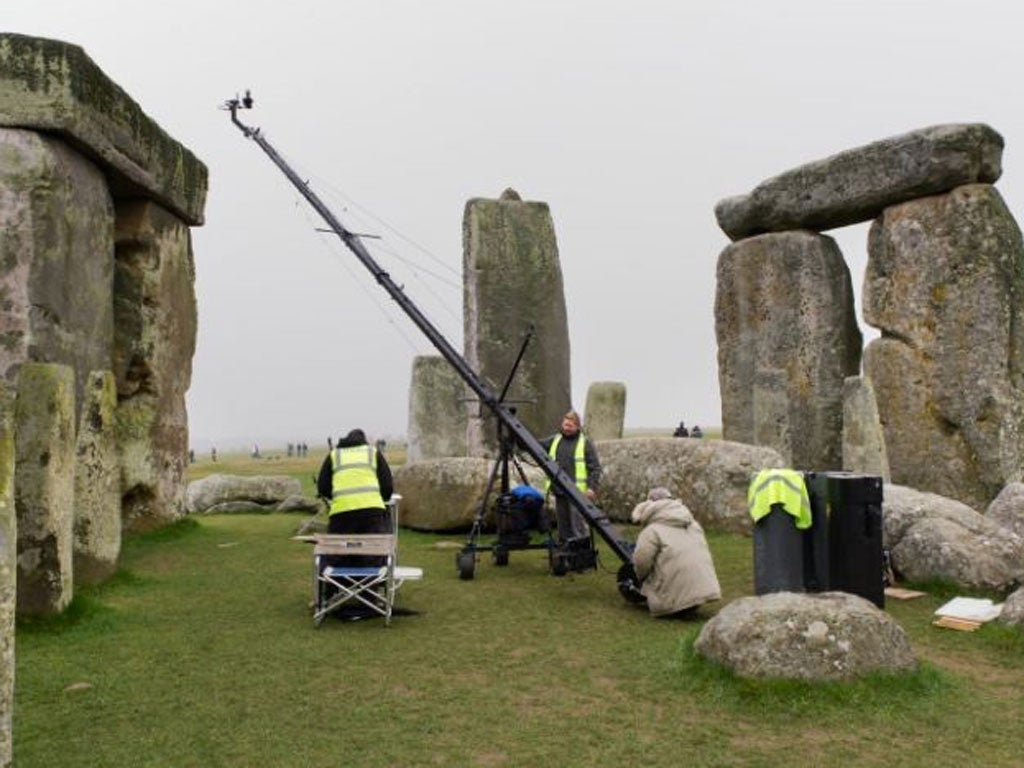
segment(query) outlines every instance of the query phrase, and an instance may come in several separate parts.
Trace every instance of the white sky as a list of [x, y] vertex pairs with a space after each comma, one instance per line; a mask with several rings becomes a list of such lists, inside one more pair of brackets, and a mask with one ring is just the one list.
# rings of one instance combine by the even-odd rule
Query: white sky
[[[572, 392], [580, 409], [591, 381], [614, 380], [627, 383], [627, 428], [720, 424], [713, 311], [716, 258], [728, 241], [714, 220], [714, 203], [797, 165], [905, 131], [943, 122], [987, 122], [1007, 139], [999, 188], [1018, 219], [1024, 202], [1023, 5], [1009, 0], [687, 2], [683, 0], [399, 0], [218, 0], [151, 3], [134, 0], [2, 0], [0, 29], [77, 43], [165, 129], [207, 164], [211, 178], [205, 226], [194, 230], [200, 334], [188, 402], [193, 443], [199, 449], [304, 440], [319, 451], [327, 437], [360, 425], [373, 437], [405, 434], [412, 357], [435, 351], [351, 254], [314, 228], [324, 226], [253, 142], [245, 140], [218, 105], [250, 87], [258, 108], [245, 115], [320, 192], [350, 229], [387, 236], [374, 255], [461, 351], [461, 227], [464, 204], [471, 197], [496, 197], [508, 186], [551, 205], [566, 286], [572, 353]], [[865, 261], [866, 224], [834, 233], [851, 267], [858, 298]]]

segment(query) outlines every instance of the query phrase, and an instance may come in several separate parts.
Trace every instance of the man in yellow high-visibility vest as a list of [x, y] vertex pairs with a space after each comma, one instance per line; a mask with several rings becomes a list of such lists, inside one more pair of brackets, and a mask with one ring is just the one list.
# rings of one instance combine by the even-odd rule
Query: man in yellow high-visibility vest
[[393, 493], [393, 481], [390, 468], [381, 452], [368, 444], [363, 429], [353, 429], [344, 437], [339, 439], [322, 464], [318, 477], [317, 486], [319, 495], [330, 500], [328, 533], [390, 533], [391, 522], [385, 505]]
[[[560, 432], [540, 442], [563, 471], [575, 481], [577, 488], [593, 501], [596, 497], [601, 478], [601, 468], [597, 453], [591, 441], [587, 439], [581, 430], [581, 419], [576, 411], [569, 411], [562, 419]], [[549, 489], [554, 493], [558, 534], [562, 542], [589, 536], [589, 527], [585, 519], [572, 505], [568, 497], [549, 483]]]

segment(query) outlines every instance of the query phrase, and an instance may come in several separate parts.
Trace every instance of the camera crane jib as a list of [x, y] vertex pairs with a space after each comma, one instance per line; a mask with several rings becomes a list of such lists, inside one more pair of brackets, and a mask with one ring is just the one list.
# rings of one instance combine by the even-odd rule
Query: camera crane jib
[[247, 126], [238, 119], [238, 110], [252, 108], [253, 100], [248, 90], [244, 97], [228, 100], [223, 107], [230, 112], [232, 122], [262, 149], [315, 210], [424, 334], [515, 440], [546, 474], [553, 485], [564, 494], [625, 565], [631, 564], [632, 545], [620, 538], [606, 515], [578, 489], [572, 479], [562, 471], [533, 435], [469, 365], [372, 257], [360, 240], [361, 235], [352, 232], [345, 227], [309, 186], [307, 182], [300, 178], [257, 128]]

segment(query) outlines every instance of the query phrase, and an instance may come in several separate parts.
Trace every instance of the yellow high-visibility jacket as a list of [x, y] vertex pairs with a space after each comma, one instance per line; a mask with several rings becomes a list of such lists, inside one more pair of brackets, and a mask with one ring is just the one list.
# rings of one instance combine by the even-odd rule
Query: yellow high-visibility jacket
[[365, 445], [358, 445], [353, 447], [337, 448], [332, 452], [332, 496], [329, 515], [332, 515], [358, 509], [386, 509], [381, 493], [377, 473], [376, 452], [373, 446]]

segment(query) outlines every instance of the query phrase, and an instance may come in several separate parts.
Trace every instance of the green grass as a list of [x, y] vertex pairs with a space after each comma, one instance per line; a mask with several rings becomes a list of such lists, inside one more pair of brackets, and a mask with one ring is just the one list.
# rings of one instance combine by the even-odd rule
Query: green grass
[[[401, 561], [425, 567], [425, 580], [404, 585], [398, 604], [419, 613], [395, 618], [389, 629], [379, 619], [349, 624], [331, 619], [315, 630], [308, 609], [311, 563], [309, 546], [288, 540], [300, 518], [281, 514], [200, 517], [124, 543], [122, 571], [104, 587], [81, 592], [63, 618], [18, 625], [14, 725], [16, 766], [572, 766], [1019, 765], [1024, 729], [1024, 632], [988, 625], [971, 634], [933, 628], [930, 615], [946, 595], [889, 603], [889, 612], [908, 632], [924, 664], [913, 676], [875, 677], [844, 685], [741, 680], [694, 657], [691, 647], [700, 626], [719, 605], [705, 607], [697, 621], [655, 620], [617, 596], [609, 554], [604, 553], [605, 570], [557, 579], [548, 575], [542, 551], [515, 551], [504, 569], [482, 556], [473, 581], [459, 581], [454, 565], [457, 538], [402, 531]], [[709, 537], [727, 601], [751, 592], [751, 540], [715, 533]]]

